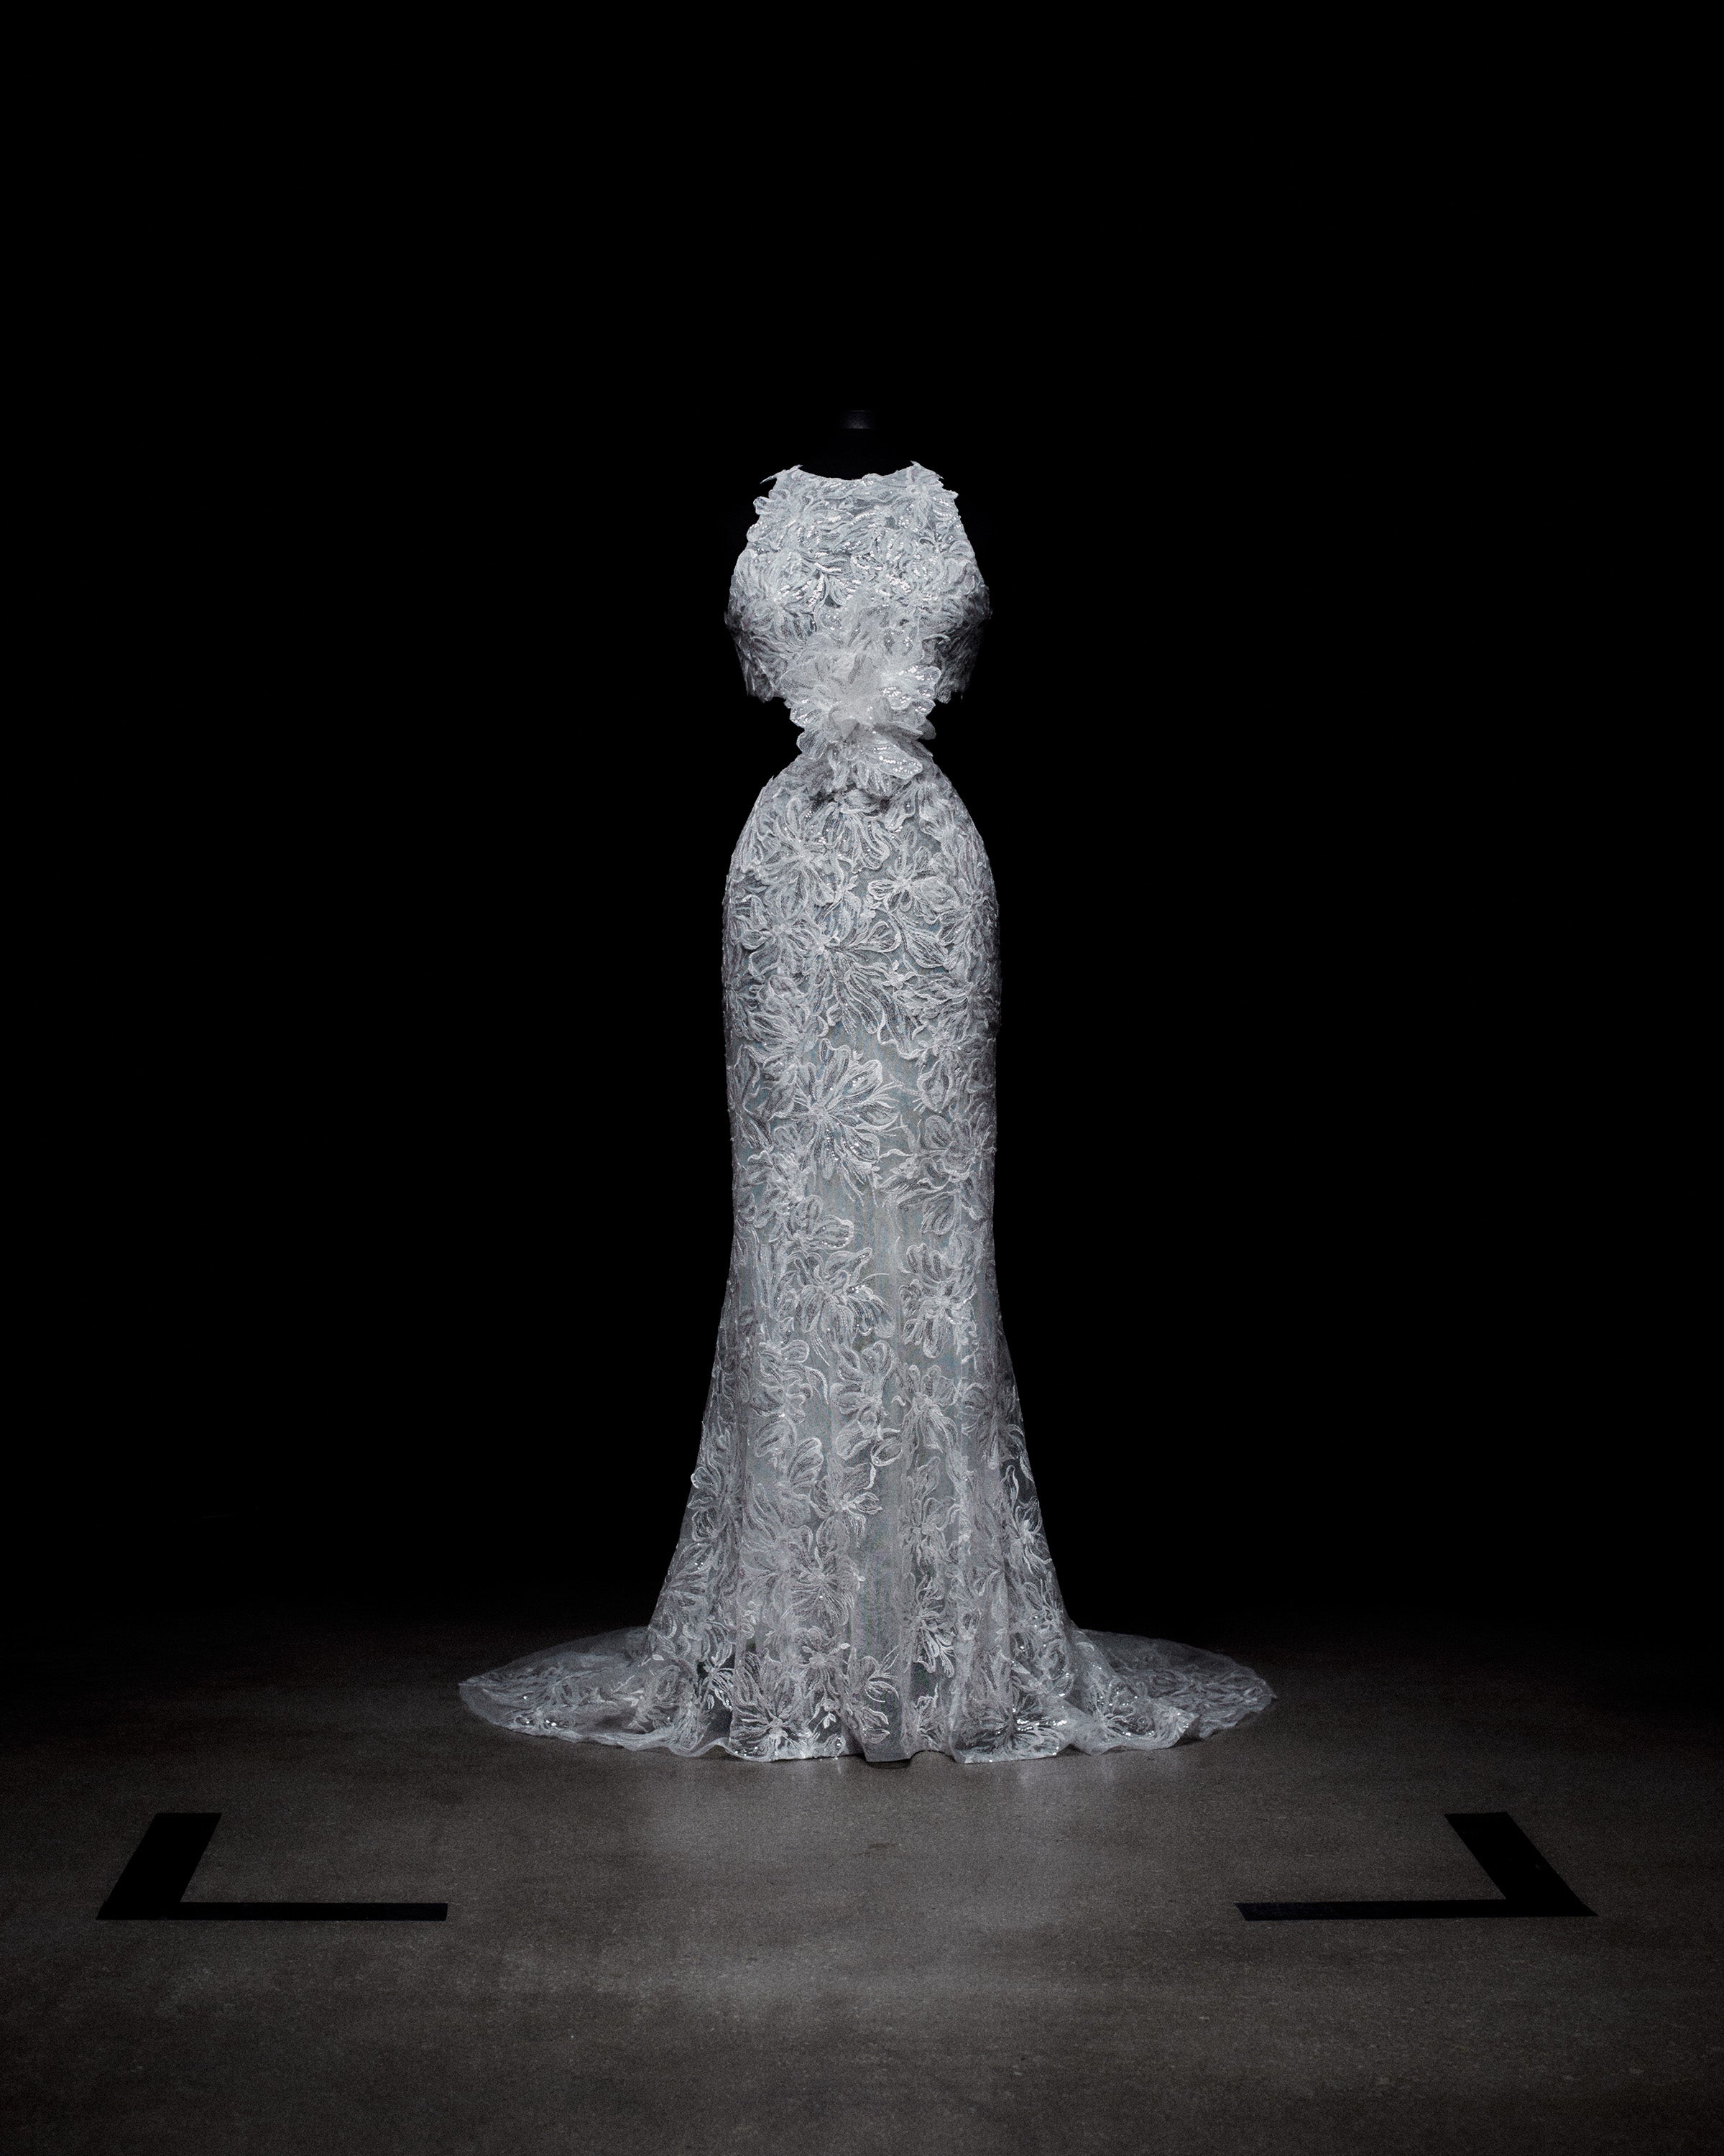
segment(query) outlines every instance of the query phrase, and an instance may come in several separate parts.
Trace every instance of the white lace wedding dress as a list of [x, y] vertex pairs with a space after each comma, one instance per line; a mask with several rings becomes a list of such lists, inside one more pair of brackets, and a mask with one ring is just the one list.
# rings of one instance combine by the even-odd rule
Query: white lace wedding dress
[[1235, 1725], [1271, 1698], [1260, 1677], [1222, 1655], [1162, 1640], [1077, 1630], [1065, 1612], [1039, 1510], [998, 1307], [992, 1240], [998, 983], [996, 897], [984, 846], [960, 798], [926, 751], [931, 709], [966, 685], [990, 603], [952, 495], [933, 471], [918, 465], [848, 482], [792, 470], [777, 475], [735, 570], [727, 616], [752, 693], [787, 702], [802, 753], [761, 793], [737, 842], [724, 896], [724, 984], [734, 1178], [733, 1252], [706, 1411], [680, 1538], [649, 1625], [542, 1650], [461, 1686], [473, 1711], [513, 1732], [693, 1754], [716, 1748], [757, 1762], [856, 1753], [890, 1761], [934, 1748], [972, 1763], [1121, 1748], [1159, 1748]]

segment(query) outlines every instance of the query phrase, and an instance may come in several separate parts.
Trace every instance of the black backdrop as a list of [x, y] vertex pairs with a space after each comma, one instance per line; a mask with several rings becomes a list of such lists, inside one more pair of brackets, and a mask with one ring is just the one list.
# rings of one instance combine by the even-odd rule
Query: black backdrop
[[720, 617], [747, 501], [850, 403], [875, 403], [960, 492], [997, 608], [971, 694], [942, 713], [936, 751], [985, 835], [1001, 891], [1005, 973], [998, 1235], [1003, 1304], [1056, 1561], [1080, 1620], [1194, 1636], [1244, 1605], [1662, 1611], [1685, 1571], [1639, 1449], [1674, 1428], [1626, 1206], [1642, 1166], [1619, 1139], [1621, 1041], [1636, 995], [1608, 870], [1632, 808], [1600, 802], [1589, 726], [1614, 679], [1574, 547], [1553, 388], [1504, 349], [1487, 369], [1462, 331], [1363, 363], [1345, 336], [1269, 355], [1251, 338], [1142, 343], [1075, 321], [1044, 345], [949, 338], [911, 365], [796, 366], [686, 321], [631, 346], [566, 329], [548, 347], [478, 336], [404, 353], [383, 306], [362, 336], [275, 321], [253, 339], [186, 340], [136, 374], [85, 462], [56, 544], [69, 632], [43, 927], [48, 1204], [34, 1235], [33, 1333], [47, 1383], [26, 1443], [36, 1575], [128, 1605], [251, 1592], [568, 1602], [572, 1620], [650, 1608], [691, 1469], [728, 1249], [717, 906], [727, 855], [758, 787], [794, 752], [782, 710], [747, 700]]

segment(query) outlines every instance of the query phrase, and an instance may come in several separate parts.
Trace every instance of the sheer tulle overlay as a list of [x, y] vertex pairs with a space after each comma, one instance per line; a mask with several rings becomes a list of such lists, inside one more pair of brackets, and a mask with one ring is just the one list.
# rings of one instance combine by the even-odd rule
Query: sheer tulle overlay
[[461, 1686], [475, 1713], [518, 1732], [765, 1761], [859, 1753], [886, 1761], [936, 1748], [967, 1763], [1170, 1744], [1232, 1727], [1269, 1704], [1264, 1681], [1225, 1656], [1167, 1641], [1075, 1628], [1065, 1614], [1039, 1514], [998, 1307], [992, 1240], [998, 977], [996, 896], [983, 844], [960, 799], [926, 751], [932, 710], [967, 683], [989, 601], [952, 493], [925, 466], [851, 482], [779, 473], [735, 571], [727, 617], [752, 692], [788, 704], [801, 755], [762, 790], [739, 839], [725, 889], [724, 987], [734, 1199], [732, 1260], [693, 1484], [675, 1553], [649, 1624], [541, 1650]]

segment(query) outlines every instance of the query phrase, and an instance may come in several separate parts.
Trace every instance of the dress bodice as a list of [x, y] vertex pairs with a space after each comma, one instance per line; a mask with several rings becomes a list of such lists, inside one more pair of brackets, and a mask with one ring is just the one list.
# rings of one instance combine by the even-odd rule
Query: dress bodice
[[967, 686], [991, 606], [953, 492], [931, 470], [914, 462], [898, 472], [845, 481], [809, 474], [795, 466], [775, 475], [733, 572], [726, 616], [750, 692], [763, 701], [782, 697], [799, 731], [800, 775], [816, 792], [849, 797], [857, 806], [885, 801], [926, 766], [913, 744], [932, 738], [931, 708]]

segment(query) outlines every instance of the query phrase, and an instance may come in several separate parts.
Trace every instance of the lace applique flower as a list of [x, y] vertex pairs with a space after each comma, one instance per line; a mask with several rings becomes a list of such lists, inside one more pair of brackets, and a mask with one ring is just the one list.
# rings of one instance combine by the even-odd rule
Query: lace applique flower
[[833, 608], [782, 665], [779, 690], [798, 728], [798, 747], [818, 767], [816, 774], [829, 792], [853, 787], [884, 800], [925, 769], [925, 762], [910, 747], [911, 742], [931, 738], [935, 730], [929, 717], [942, 669], [923, 662], [917, 635], [881, 607], [851, 603]]

